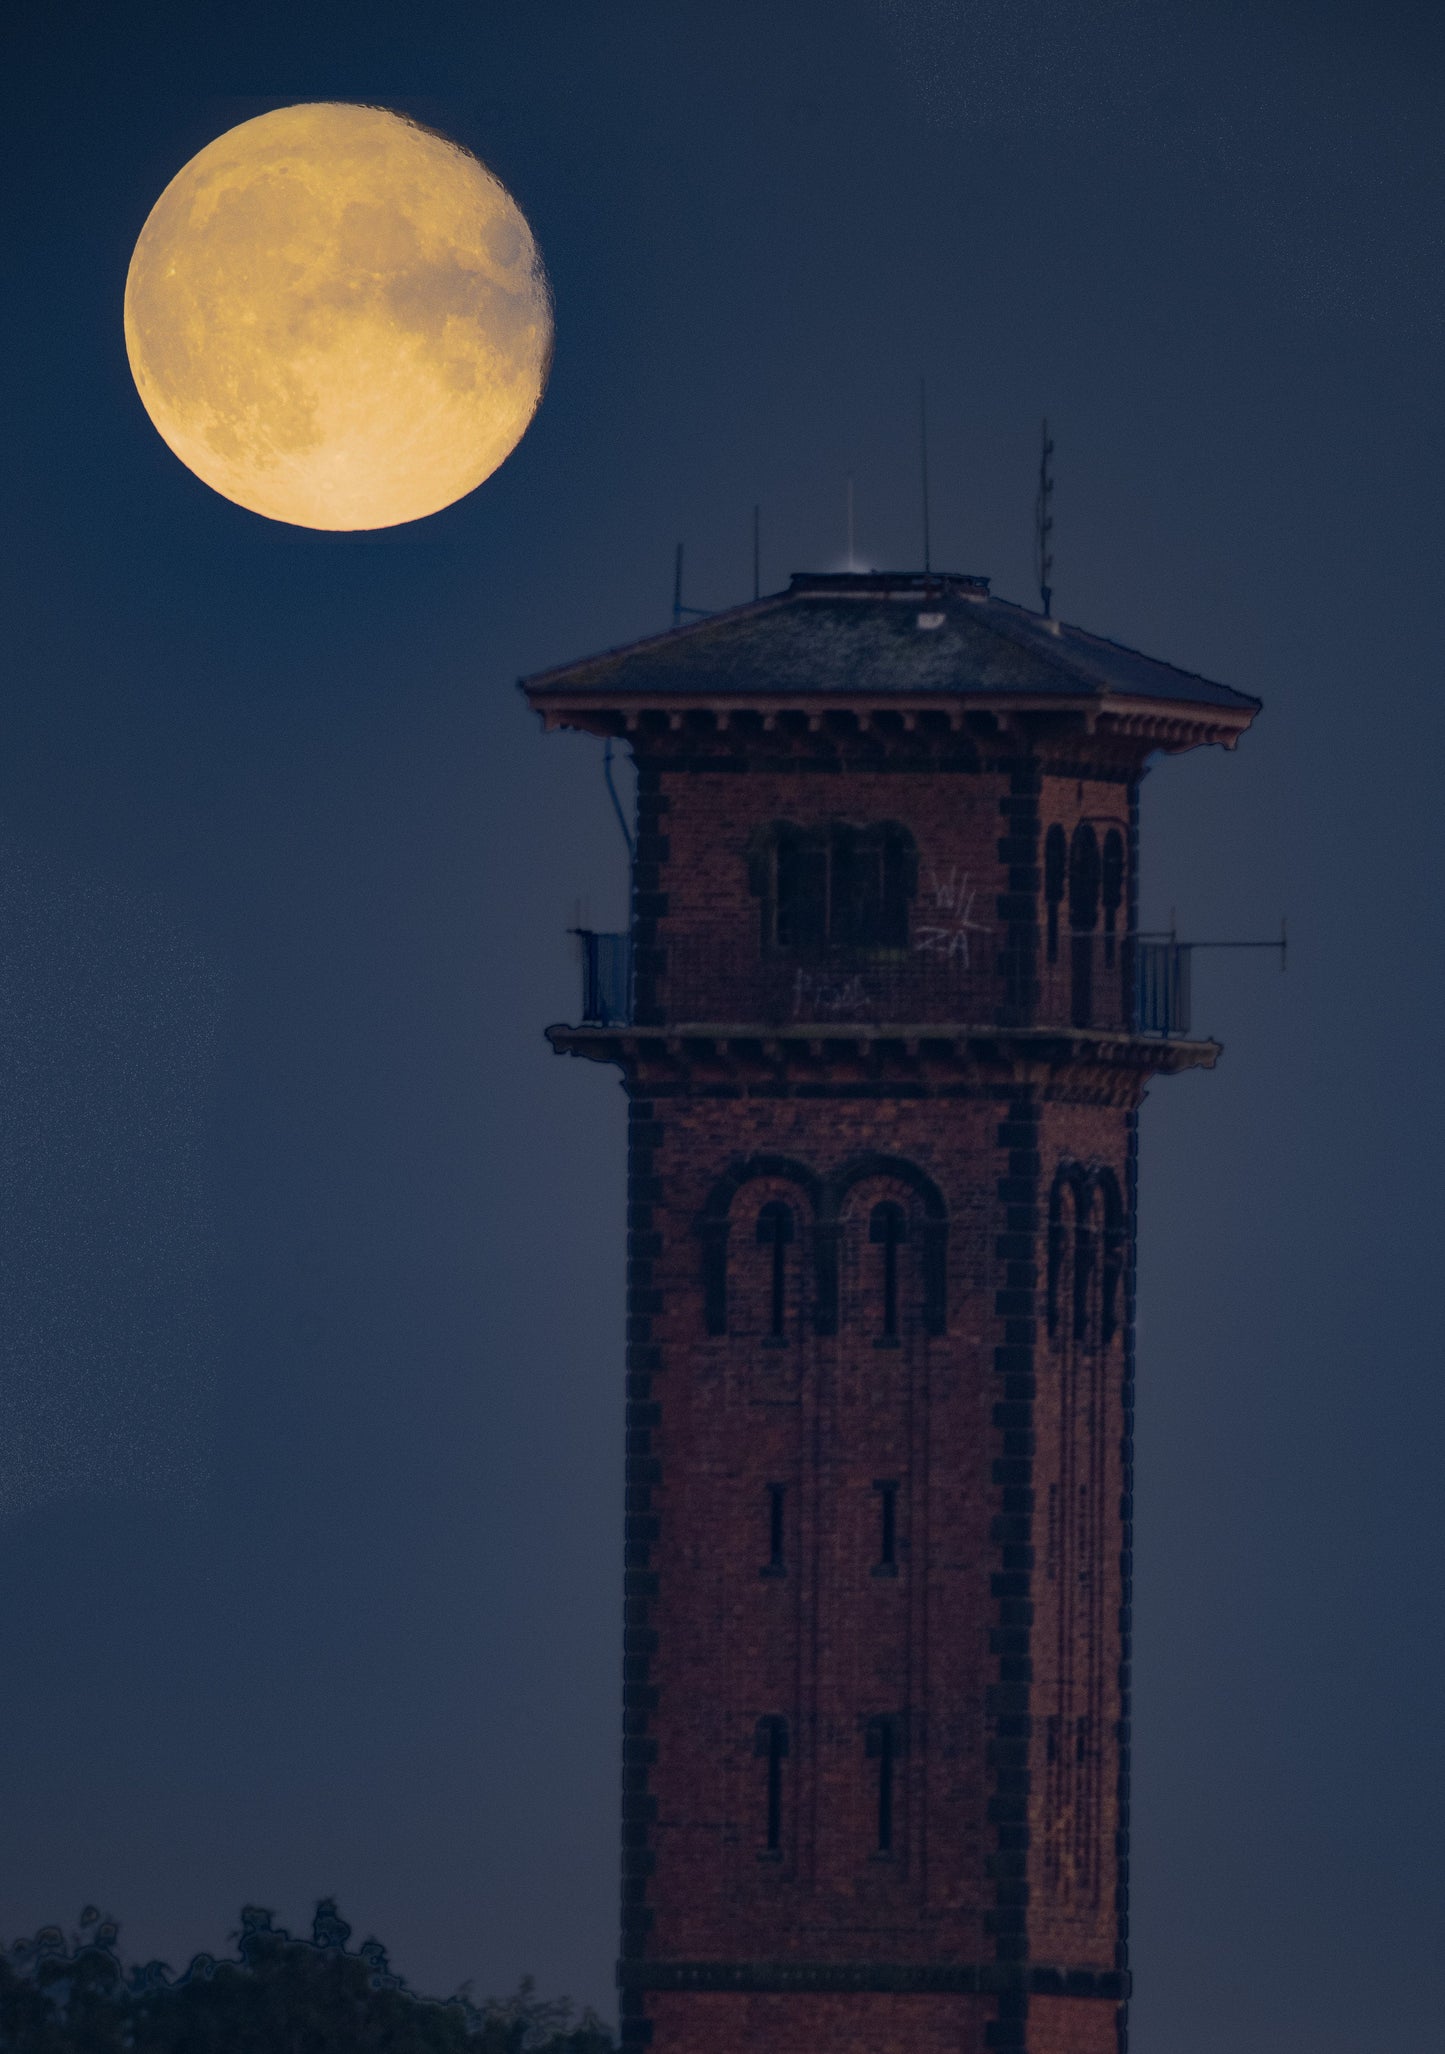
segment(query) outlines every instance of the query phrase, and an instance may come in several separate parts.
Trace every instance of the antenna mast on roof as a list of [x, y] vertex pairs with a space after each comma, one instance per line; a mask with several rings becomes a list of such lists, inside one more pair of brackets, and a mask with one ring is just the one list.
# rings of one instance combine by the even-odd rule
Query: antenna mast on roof
[[680, 540], [676, 547], [672, 615], [673, 630], [679, 629], [685, 618], [707, 618], [711, 610], [685, 605], [682, 601], [684, 545]]
[[1036, 532], [1036, 564], [1042, 615], [1046, 619], [1050, 619], [1052, 592], [1051, 579], [1053, 562], [1051, 540], [1053, 524], [1052, 509], [1053, 481], [1051, 463], [1054, 447], [1049, 435], [1047, 419], [1043, 418], [1040, 462], [1035, 514]]
[[755, 503], [753, 510], [753, 596], [755, 603], [760, 597], [760, 507]]
[[854, 478], [851, 472], [847, 475], [846, 498], [847, 526], [847, 566], [850, 573], [857, 569], [855, 547], [854, 488]]
[[920, 378], [920, 450], [924, 564], [925, 574], [931, 574], [931, 553], [926, 400], [926, 380]]

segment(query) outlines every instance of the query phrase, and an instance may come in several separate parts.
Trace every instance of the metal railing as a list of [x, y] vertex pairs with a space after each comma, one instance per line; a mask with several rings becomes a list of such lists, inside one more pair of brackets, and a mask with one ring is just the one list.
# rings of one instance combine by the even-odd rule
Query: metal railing
[[1140, 936], [1134, 942], [1136, 1008], [1134, 1024], [1136, 1032], [1146, 1035], [1188, 1036], [1191, 1024], [1191, 945], [1171, 938]]
[[1190, 1030], [1189, 944], [1162, 937], [1061, 933], [1051, 957], [1043, 935], [1038, 960], [1013, 963], [990, 935], [963, 946], [800, 953], [714, 945], [695, 936], [668, 938], [653, 948], [634, 952], [631, 934], [578, 930], [583, 968], [583, 1025], [788, 1025], [1068, 1027], [1168, 1037], [1187, 1036]]
[[630, 932], [602, 932], [579, 928], [571, 930], [578, 940], [583, 967], [583, 1024], [611, 1026], [630, 1024], [633, 1017], [632, 990], [632, 938]]

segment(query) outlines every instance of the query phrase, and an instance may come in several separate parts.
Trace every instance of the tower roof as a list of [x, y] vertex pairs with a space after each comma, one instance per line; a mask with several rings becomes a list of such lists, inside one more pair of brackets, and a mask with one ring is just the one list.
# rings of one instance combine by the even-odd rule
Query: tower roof
[[1257, 698], [991, 595], [987, 579], [957, 573], [796, 573], [784, 592], [701, 619], [678, 629], [522, 679], [522, 690], [548, 726], [576, 726], [603, 733], [637, 725], [644, 714], [713, 710], [727, 718], [744, 709], [775, 716], [787, 712], [946, 712], [956, 726], [967, 711], [1082, 712], [1091, 726], [1100, 717], [1166, 749], [1217, 741], [1231, 746], [1260, 708]]

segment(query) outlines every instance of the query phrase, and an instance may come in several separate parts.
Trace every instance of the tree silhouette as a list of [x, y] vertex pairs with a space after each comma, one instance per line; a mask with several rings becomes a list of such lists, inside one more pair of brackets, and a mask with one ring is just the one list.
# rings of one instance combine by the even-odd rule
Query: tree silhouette
[[539, 2000], [528, 1980], [512, 1998], [474, 2003], [466, 1989], [443, 2001], [421, 1996], [390, 1968], [385, 1948], [372, 1938], [350, 1951], [351, 1931], [331, 1898], [318, 1902], [309, 1940], [273, 1924], [270, 1912], [252, 1905], [243, 1909], [234, 1958], [197, 1954], [178, 1978], [161, 1961], [125, 1969], [118, 1954], [119, 1927], [88, 1906], [69, 1940], [59, 1927], [47, 1927], [0, 1955], [0, 2049], [5, 2054], [453, 2054], [614, 2054], [613, 2036], [590, 2009], [577, 2018], [569, 2000]]

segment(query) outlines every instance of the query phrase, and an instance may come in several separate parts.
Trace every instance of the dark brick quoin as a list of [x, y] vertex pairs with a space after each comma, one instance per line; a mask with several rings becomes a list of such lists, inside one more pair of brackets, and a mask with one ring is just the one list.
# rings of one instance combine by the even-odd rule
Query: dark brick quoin
[[527, 684], [547, 723], [630, 737], [639, 767], [631, 1018], [548, 1030], [555, 1048], [619, 1066], [629, 1098], [620, 2013], [624, 2046], [681, 2054], [1118, 2054], [1125, 2035], [1136, 1110], [1151, 1075], [1214, 1060], [1214, 1045], [1138, 1034], [1133, 1013], [1138, 781], [1151, 750], [1234, 739], [1254, 702], [989, 601], [985, 581], [857, 579], [814, 586]]

